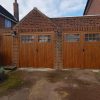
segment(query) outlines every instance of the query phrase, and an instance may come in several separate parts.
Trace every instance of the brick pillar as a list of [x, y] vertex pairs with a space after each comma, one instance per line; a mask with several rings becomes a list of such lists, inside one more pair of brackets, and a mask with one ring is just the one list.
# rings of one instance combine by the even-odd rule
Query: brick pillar
[[63, 69], [63, 65], [62, 54], [62, 33], [58, 32], [57, 31], [55, 38], [56, 36], [56, 40], [55, 43], [56, 41], [55, 48], [55, 64], [54, 62], [55, 69]]
[[12, 54], [12, 66], [17, 67], [19, 66], [19, 37], [15, 36], [14, 38], [13, 36], [13, 44], [12, 48], [13, 46], [12, 51], [13, 49]]

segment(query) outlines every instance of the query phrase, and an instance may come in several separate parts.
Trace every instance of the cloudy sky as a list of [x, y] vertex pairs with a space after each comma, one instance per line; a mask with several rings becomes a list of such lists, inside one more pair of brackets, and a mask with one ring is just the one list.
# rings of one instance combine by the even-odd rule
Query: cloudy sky
[[[40, 10], [45, 14], [50, 17], [58, 17], [73, 16], [81, 16], [83, 13], [87, 0], [17, 0], [19, 4], [20, 14], [20, 19], [21, 19], [31, 10], [35, 7], [36, 7]], [[0, 0], [0, 4], [4, 7], [10, 12], [13, 14], [13, 2], [16, 0]]]

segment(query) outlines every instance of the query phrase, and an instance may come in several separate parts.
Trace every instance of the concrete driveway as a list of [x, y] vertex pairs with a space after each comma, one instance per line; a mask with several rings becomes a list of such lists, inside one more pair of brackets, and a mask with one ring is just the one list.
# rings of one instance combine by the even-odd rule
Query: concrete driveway
[[11, 91], [10, 90], [8, 94], [1, 97], [0, 96], [0, 100], [34, 100], [100, 100], [100, 71], [94, 72], [90, 70], [75, 70], [57, 71], [33, 71], [35, 70], [31, 71], [21, 70], [22, 74], [24, 74], [24, 80], [26, 80], [28, 84], [27, 86], [27, 84], [16, 90]]

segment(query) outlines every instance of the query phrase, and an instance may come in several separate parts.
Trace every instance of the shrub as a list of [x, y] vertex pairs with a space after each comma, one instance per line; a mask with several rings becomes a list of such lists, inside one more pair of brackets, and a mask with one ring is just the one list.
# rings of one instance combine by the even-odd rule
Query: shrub
[[2, 67], [0, 67], [0, 82], [4, 81], [6, 77], [4, 68]]

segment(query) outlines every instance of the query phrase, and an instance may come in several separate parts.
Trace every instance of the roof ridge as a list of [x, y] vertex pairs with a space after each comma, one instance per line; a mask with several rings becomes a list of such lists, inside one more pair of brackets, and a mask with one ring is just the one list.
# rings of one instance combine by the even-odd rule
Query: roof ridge
[[34, 12], [34, 10], [38, 12], [45, 17], [50, 18], [48, 16], [43, 13], [36, 7], [34, 7], [33, 10]]
[[39, 12], [39, 13], [45, 17], [55, 26], [57, 25], [47, 16], [43, 13], [36, 7], [34, 7], [33, 10], [35, 10]]

